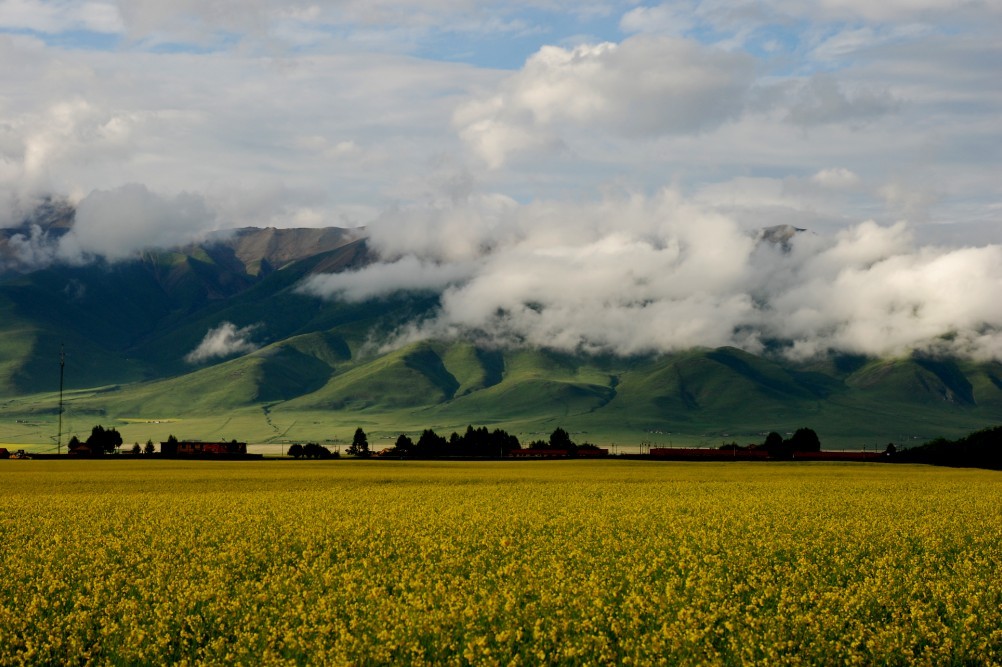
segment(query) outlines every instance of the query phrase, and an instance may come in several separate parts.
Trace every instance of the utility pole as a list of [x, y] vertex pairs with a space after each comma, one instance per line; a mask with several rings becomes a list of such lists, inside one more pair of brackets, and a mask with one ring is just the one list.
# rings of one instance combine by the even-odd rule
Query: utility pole
[[58, 420], [57, 454], [61, 454], [62, 417], [63, 415], [63, 399], [64, 377], [65, 358], [64, 345], [61, 343], [60, 350], [60, 378], [59, 397]]

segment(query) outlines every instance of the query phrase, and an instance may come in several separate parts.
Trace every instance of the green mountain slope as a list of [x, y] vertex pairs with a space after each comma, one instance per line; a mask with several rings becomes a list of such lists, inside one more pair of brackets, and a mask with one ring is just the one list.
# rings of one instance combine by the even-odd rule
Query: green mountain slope
[[[692, 350], [664, 355], [628, 358], [569, 354], [537, 349], [495, 349], [464, 341], [427, 341], [383, 349], [399, 330], [434, 314], [436, 295], [403, 295], [360, 303], [327, 302], [302, 293], [299, 288], [313, 274], [359, 268], [373, 259], [365, 242], [344, 233], [293, 233], [243, 230], [224, 244], [193, 246], [180, 251], [148, 253], [132, 262], [49, 268], [0, 280], [0, 440], [6, 438], [3, 423], [38, 424], [34, 431], [11, 427], [8, 433], [45, 440], [51, 437], [57, 398], [60, 344], [66, 347], [67, 413], [75, 425], [100, 420], [124, 425], [127, 437], [145, 441], [150, 422], [187, 419], [203, 438], [221, 434], [255, 440], [322, 438], [331, 429], [363, 424], [387, 437], [401, 431], [462, 429], [468, 424], [497, 424], [528, 437], [544, 436], [558, 424], [597, 442], [702, 443], [760, 440], [762, 432], [812, 426], [830, 444], [860, 445], [955, 436], [1002, 422], [1002, 364], [915, 356], [896, 360], [841, 356], [800, 364], [730, 348]], [[193, 364], [185, 357], [225, 322], [244, 330], [245, 344]]]

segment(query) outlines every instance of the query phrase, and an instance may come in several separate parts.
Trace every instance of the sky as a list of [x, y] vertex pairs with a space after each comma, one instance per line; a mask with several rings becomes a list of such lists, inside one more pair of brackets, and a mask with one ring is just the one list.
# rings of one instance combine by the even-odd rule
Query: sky
[[[248, 226], [365, 226], [384, 261], [361, 274], [322, 277], [305, 289], [324, 298], [371, 298], [404, 288], [444, 291], [438, 320], [417, 324], [402, 337], [489, 330], [506, 338], [575, 349], [666, 350], [700, 341], [758, 349], [775, 336], [790, 341], [789, 354], [805, 356], [827, 349], [884, 353], [942, 346], [987, 358], [1002, 358], [1002, 309], [990, 296], [1002, 292], [1002, 168], [1002, 0], [715, 0], [659, 3], [621, 0], [475, 2], [471, 0], [217, 0], [0, 0], [0, 227], [17, 223], [43, 195], [66, 196], [78, 207], [77, 228], [56, 248], [40, 249], [24, 238], [25, 255], [80, 261], [95, 255], [124, 259], [142, 247], [178, 244], [211, 230]], [[777, 224], [807, 229], [775, 258], [753, 240], [758, 230]]]

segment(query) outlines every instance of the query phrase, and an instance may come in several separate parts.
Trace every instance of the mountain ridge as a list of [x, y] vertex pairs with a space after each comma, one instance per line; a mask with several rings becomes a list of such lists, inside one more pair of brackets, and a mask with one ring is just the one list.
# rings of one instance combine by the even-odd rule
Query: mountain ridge
[[[531, 433], [561, 424], [621, 442], [659, 437], [748, 437], [765, 430], [814, 426], [831, 441], [858, 444], [861, 438], [955, 436], [1002, 421], [1002, 364], [918, 355], [883, 360], [843, 354], [802, 362], [725, 347], [623, 357], [490, 345], [464, 339], [428, 340], [382, 349], [394, 333], [434, 314], [438, 295], [405, 293], [361, 302], [325, 301], [303, 293], [298, 288], [311, 275], [364, 268], [377, 258], [357, 229], [287, 230], [242, 228], [173, 250], [147, 251], [131, 260], [74, 266], [57, 264], [0, 278], [0, 418], [50, 420], [58, 381], [57, 352], [65, 344], [67, 405], [72, 414], [119, 421], [128, 435], [132, 419], [145, 424], [165, 417], [196, 420], [208, 432], [187, 434], [207, 436], [221, 424], [244, 424], [240, 438], [315, 438], [338, 423], [364, 422], [376, 429], [464, 428], [467, 423], [507, 425]], [[194, 364], [191, 355], [215, 335], [220, 341]], [[70, 227], [54, 213], [48, 218], [64, 235]], [[775, 231], [780, 242], [800, 230]]]

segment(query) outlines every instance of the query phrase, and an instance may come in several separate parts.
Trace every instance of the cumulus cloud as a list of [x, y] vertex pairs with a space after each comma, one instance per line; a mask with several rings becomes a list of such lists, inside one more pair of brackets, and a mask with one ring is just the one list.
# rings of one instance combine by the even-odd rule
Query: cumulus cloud
[[88, 2], [25, 0], [1, 0], [0, 5], [0, 26], [50, 33], [55, 33], [72, 30], [85, 30], [103, 33], [117, 33], [122, 31], [124, 27], [121, 15], [114, 3], [94, 1]]
[[851, 170], [841, 167], [836, 168], [829, 168], [820, 170], [811, 177], [811, 182], [820, 187], [825, 189], [834, 190], [852, 189], [858, 187], [861, 183], [861, 178]]
[[76, 221], [71, 231], [59, 240], [58, 257], [71, 262], [78, 262], [95, 255], [115, 260], [131, 257], [141, 249], [176, 247], [211, 229], [215, 219], [200, 195], [184, 193], [173, 196], [163, 196], [152, 192], [142, 185], [133, 184], [106, 191], [94, 191], [77, 204]]
[[886, 90], [878, 91], [866, 88], [850, 92], [831, 74], [823, 73], [811, 76], [798, 90], [793, 101], [788, 110], [787, 120], [797, 125], [808, 126], [835, 123], [863, 123], [896, 111], [901, 104]]
[[234, 323], [224, 322], [217, 327], [208, 331], [203, 339], [195, 349], [185, 356], [185, 362], [192, 364], [197, 364], [211, 359], [225, 357], [237, 354], [245, 354], [257, 350], [259, 346], [249, 339], [259, 325], [254, 325], [238, 328]]
[[[448, 122], [453, 109], [475, 83], [497, 78], [497, 74], [465, 65], [366, 52], [276, 56], [241, 53], [149, 53], [137, 48], [122, 54], [90, 49], [69, 51], [47, 44], [39, 38], [4, 34], [0, 28], [0, 89], [0, 200], [55, 194], [81, 200], [94, 190], [110, 190], [127, 183], [141, 183], [154, 192], [197, 192], [206, 198], [225, 226], [263, 225], [292, 226], [313, 219], [312, 225], [359, 226], [396, 197], [396, 184], [422, 170], [432, 155], [461, 148]], [[230, 206], [230, 202], [260, 200], [262, 191], [276, 195], [266, 209]], [[214, 200], [217, 193], [226, 200], [220, 208]], [[0, 225], [10, 216], [3, 206]]]
[[587, 44], [568, 49], [548, 45], [529, 58], [521, 70], [501, 83], [495, 93], [461, 106], [454, 115], [454, 124], [471, 149], [491, 166], [499, 167], [510, 154], [562, 144], [564, 130], [587, 130], [595, 128], [618, 135], [638, 137], [697, 132], [714, 128], [740, 112], [751, 79], [753, 66], [750, 58], [679, 38], [640, 35], [618, 43]]
[[[831, 233], [850, 221], [910, 219], [917, 235], [962, 245], [999, 239], [997, 163], [1002, 99], [998, 94], [1000, 3], [975, 0], [772, 2], [605, 2], [414, 0], [177, 0], [0, 0], [0, 228], [22, 221], [4, 203], [46, 194], [67, 195], [75, 202], [137, 182], [176, 209], [181, 191], [203, 199], [213, 227], [369, 225], [392, 263], [413, 250], [433, 268], [537, 237], [514, 202], [539, 201], [536, 211], [619, 187], [651, 193], [666, 183], [746, 228], [784, 223]], [[425, 197], [421, 180], [439, 161], [460, 162], [499, 195], [493, 203], [416, 207]], [[108, 248], [117, 257], [133, 248], [198, 233], [190, 216], [180, 215], [177, 233], [154, 234], [156, 224], [118, 244], [118, 227], [107, 225], [108, 240], [83, 232], [60, 249], [70, 259]], [[26, 229], [15, 244], [18, 256], [43, 263], [53, 251], [52, 240]], [[500, 36], [514, 31], [520, 38], [499, 49]], [[465, 226], [481, 231], [475, 236], [449, 230]]]
[[865, 0], [825, 0], [809, 11], [840, 18], [861, 18], [872, 21], [881, 22], [923, 19], [932, 20], [951, 14], [967, 15], [987, 12], [1000, 13], [1002, 10], [996, 2], [977, 0], [888, 0], [876, 3]]
[[642, 6], [632, 9], [625, 14], [620, 21], [621, 29], [629, 33], [643, 33], [682, 34], [693, 27], [697, 22], [691, 7], [675, 3], [652, 6]]
[[531, 345], [570, 351], [610, 352], [623, 355], [669, 351], [699, 346], [734, 345], [753, 352], [777, 348], [790, 357], [807, 358], [837, 351], [874, 355], [895, 355], [917, 350], [958, 354], [983, 359], [1002, 358], [1002, 308], [995, 297], [1002, 288], [1002, 245], [954, 249], [918, 247], [905, 223], [885, 226], [865, 221], [833, 236], [806, 233], [769, 236], [788, 238], [787, 244], [769, 243], [711, 208], [667, 190], [653, 197], [629, 196], [589, 204], [537, 203], [522, 206], [500, 219], [487, 221], [474, 215], [467, 235], [469, 248], [482, 248], [478, 256], [450, 260], [416, 253], [355, 272], [313, 279], [308, 291], [327, 298], [358, 300], [407, 289], [409, 273], [415, 289], [440, 289], [440, 307], [432, 319], [400, 330], [398, 343], [419, 338], [469, 336], [503, 345]]

